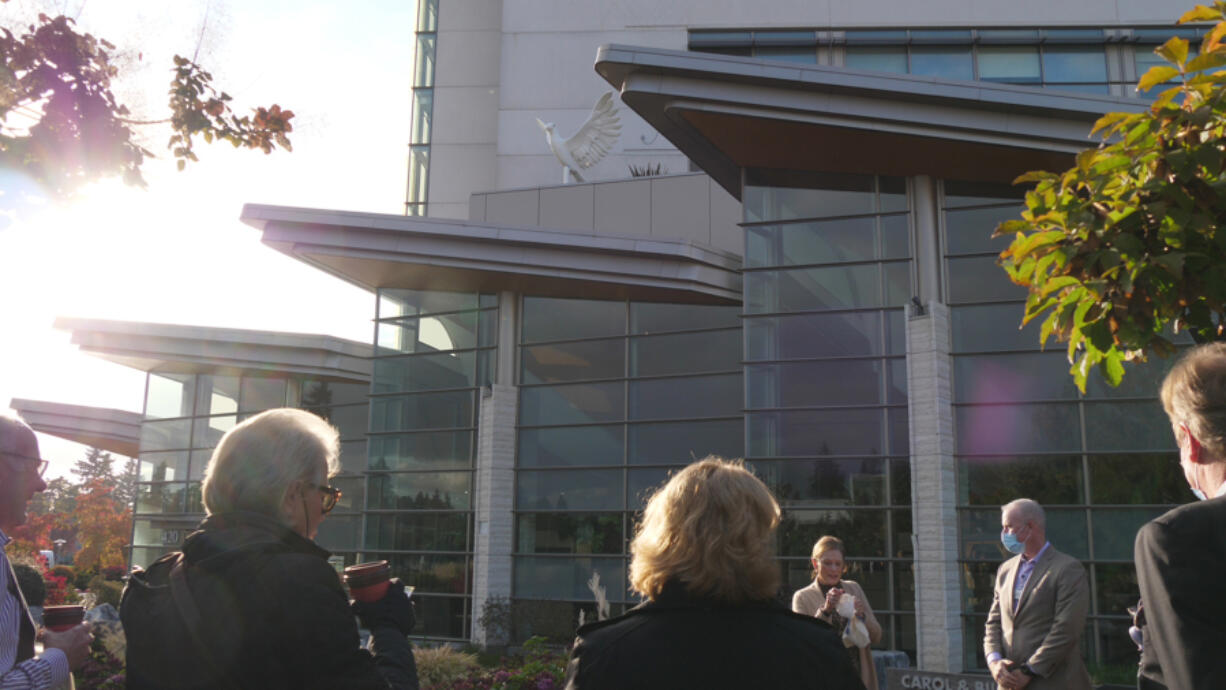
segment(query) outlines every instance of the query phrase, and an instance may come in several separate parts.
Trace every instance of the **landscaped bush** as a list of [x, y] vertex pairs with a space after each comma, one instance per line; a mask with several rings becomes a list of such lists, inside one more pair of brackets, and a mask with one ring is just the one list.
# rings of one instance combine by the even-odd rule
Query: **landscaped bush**
[[60, 564], [51, 568], [50, 572], [59, 577], [64, 577], [67, 582], [75, 583], [75, 570], [72, 566]]
[[77, 572], [73, 581], [75, 588], [81, 590], [87, 590], [89, 587], [89, 582], [98, 574], [97, 571], [91, 568], [92, 569], [84, 569]]
[[567, 656], [562, 649], [547, 646], [545, 638], [535, 637], [524, 643], [522, 656], [503, 658], [498, 668], [481, 670], [446, 683], [431, 685], [422, 682], [422, 690], [556, 690], [562, 687]]
[[114, 582], [119, 582], [123, 581], [127, 574], [127, 569], [123, 566], [108, 566], [101, 569], [101, 574], [106, 580]]
[[29, 606], [41, 606], [45, 603], [47, 589], [43, 577], [38, 570], [28, 565], [13, 562], [13, 567], [16, 577], [17, 583]]
[[119, 582], [110, 581], [100, 574], [95, 576], [89, 583], [88, 591], [94, 594], [94, 605], [98, 606], [108, 602], [117, 609], [119, 608], [123, 585]]
[[480, 670], [480, 666], [476, 655], [459, 651], [447, 646], [429, 648], [419, 646], [415, 651], [419, 682], [423, 688], [436, 686], [449, 687], [453, 682]]
[[80, 597], [75, 587], [71, 585], [69, 578], [58, 575], [51, 571], [44, 571], [43, 578], [46, 588], [46, 593], [44, 604], [49, 606], [56, 605], [74, 604], [80, 601]]

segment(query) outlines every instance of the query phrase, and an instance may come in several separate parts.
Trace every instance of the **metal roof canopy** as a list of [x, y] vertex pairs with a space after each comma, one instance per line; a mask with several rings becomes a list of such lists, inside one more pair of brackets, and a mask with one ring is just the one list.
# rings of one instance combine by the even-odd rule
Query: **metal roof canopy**
[[1108, 111], [1143, 111], [1149, 104], [1138, 100], [988, 82], [969, 82], [673, 50], [606, 44], [598, 50], [594, 69], [621, 93], [622, 100], [739, 200], [742, 171], [749, 168], [907, 176], [923, 174], [945, 179], [1009, 182], [1030, 169], [1062, 170], [1072, 165], [1076, 153], [1097, 143], [1088, 137], [1092, 123]]

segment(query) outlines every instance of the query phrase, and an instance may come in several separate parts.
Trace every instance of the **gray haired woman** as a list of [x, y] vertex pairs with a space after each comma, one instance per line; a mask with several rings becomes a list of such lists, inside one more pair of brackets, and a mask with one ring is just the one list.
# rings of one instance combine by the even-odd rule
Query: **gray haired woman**
[[[414, 624], [412, 607], [398, 581], [379, 602], [350, 604], [325, 551], [313, 542], [320, 525], [341, 496], [327, 481], [339, 472], [337, 431], [323, 419], [302, 410], [283, 408], [260, 413], [229, 430], [215, 449], [201, 488], [207, 517], [184, 542], [183, 551], [160, 558], [147, 570], [134, 573], [124, 593], [121, 615], [127, 639], [127, 683], [130, 690], [209, 688], [417, 688], [415, 664], [406, 636]], [[360, 648], [355, 612], [372, 634], [370, 651]]]

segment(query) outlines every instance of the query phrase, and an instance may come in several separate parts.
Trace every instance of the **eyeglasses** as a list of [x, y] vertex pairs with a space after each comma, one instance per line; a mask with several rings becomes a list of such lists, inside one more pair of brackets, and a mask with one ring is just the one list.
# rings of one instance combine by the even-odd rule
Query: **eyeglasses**
[[327, 514], [335, 508], [342, 495], [342, 491], [338, 488], [325, 485], [316, 485], [312, 484], [311, 487], [316, 489], [324, 494], [322, 502], [322, 513]]
[[42, 477], [49, 465], [49, 461], [41, 458], [16, 453], [6, 452], [0, 452], [0, 454], [10, 457], [21, 459], [34, 464], [26, 466], [36, 470], [38, 476]]

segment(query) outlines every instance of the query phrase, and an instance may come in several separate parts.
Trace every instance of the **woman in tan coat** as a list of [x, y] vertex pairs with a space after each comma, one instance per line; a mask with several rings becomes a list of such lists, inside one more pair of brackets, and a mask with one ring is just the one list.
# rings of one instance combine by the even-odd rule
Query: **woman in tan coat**
[[[872, 644], [878, 643], [882, 635], [882, 630], [860, 585], [853, 581], [842, 579], [845, 569], [845, 550], [841, 540], [832, 536], [823, 536], [814, 544], [811, 560], [815, 576], [814, 583], [797, 591], [793, 595], [792, 608], [795, 612], [816, 617], [829, 623], [841, 633], [846, 622], [836, 611], [838, 601], [844, 593], [854, 595], [856, 615], [865, 623]], [[876, 672], [869, 647], [860, 648], [852, 646], [847, 651], [866, 688], [873, 690], [878, 688]]]

